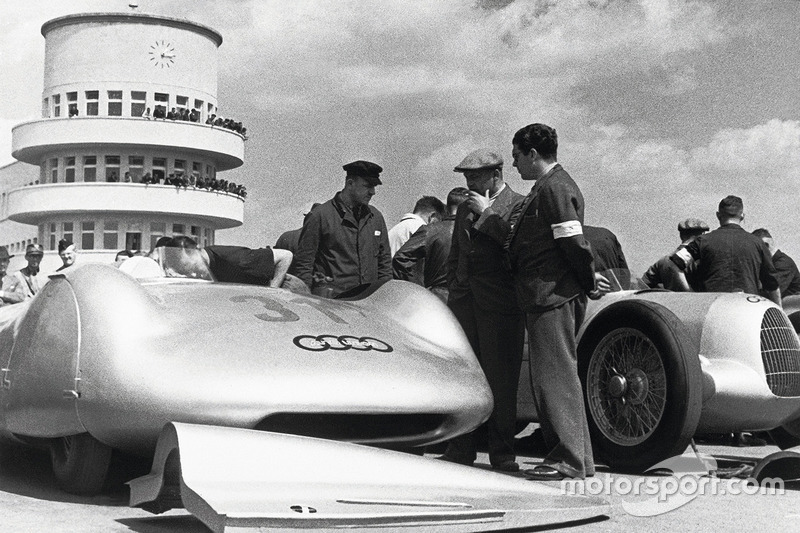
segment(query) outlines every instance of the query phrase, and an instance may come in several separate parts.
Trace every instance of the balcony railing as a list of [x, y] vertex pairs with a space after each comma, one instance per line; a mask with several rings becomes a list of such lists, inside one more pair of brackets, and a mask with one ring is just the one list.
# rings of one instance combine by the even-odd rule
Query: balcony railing
[[232, 193], [162, 185], [148, 185], [132, 183], [79, 182], [27, 186], [12, 190], [8, 195], [8, 218], [13, 221], [28, 224], [38, 224], [42, 221], [56, 216], [70, 213], [119, 214], [164, 214], [195, 218], [199, 221], [204, 221], [215, 229], [223, 229], [239, 226], [243, 223], [244, 199]]
[[172, 150], [195, 154], [214, 161], [217, 170], [222, 171], [242, 166], [244, 156], [244, 138], [241, 134], [226, 128], [191, 122], [156, 119], [113, 117], [72, 117], [68, 118], [47, 118], [20, 124], [13, 128], [12, 155], [18, 160], [37, 165], [54, 151], [73, 150], [77, 152], [90, 147], [95, 150], [98, 145], [119, 147], [123, 146], [142, 147], [153, 150], [166, 151]]

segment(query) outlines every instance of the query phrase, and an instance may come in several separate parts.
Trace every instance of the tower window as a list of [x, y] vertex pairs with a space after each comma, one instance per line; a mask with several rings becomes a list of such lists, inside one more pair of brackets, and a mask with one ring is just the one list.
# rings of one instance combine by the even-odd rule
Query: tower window
[[142, 91], [131, 91], [131, 117], [142, 117], [146, 108], [146, 92]]
[[75, 182], [75, 157], [67, 157], [65, 160], [65, 182]]
[[122, 91], [113, 90], [115, 91], [107, 91], [108, 101], [108, 116], [122, 116]]
[[96, 156], [85, 156], [83, 163], [83, 182], [96, 182], [96, 166], [97, 160]]
[[97, 116], [99, 113], [99, 91], [95, 90], [91, 91], [85, 91], [86, 103], [86, 116]]

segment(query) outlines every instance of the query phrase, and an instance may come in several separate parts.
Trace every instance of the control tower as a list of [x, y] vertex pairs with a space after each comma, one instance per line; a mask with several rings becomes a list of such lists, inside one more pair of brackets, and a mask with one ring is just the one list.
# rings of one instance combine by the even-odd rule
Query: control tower
[[[243, 224], [244, 194], [206, 187], [222, 172], [243, 165], [245, 135], [240, 128], [206, 122], [217, 110], [218, 49], [223, 37], [211, 28], [185, 20], [139, 13], [88, 13], [60, 17], [46, 22], [40, 30], [46, 41], [41, 119], [19, 124], [12, 131], [12, 155], [20, 161], [39, 166], [39, 178], [32, 183], [3, 190], [2, 214], [7, 220], [36, 226], [47, 257], [54, 254], [61, 237], [74, 241], [80, 251], [79, 260], [113, 261], [116, 251], [149, 249], [159, 237], [178, 235], [192, 236], [202, 246], [213, 244], [216, 230]], [[182, 177], [184, 185], [163, 184], [170, 175]], [[158, 184], [146, 183], [152, 177], [160, 180]], [[18, 257], [25, 250], [12, 250]]]

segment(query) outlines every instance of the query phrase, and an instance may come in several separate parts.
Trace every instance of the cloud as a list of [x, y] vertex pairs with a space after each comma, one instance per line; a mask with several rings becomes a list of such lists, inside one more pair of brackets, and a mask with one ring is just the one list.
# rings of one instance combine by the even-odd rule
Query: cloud
[[750, 186], [754, 183], [760, 183], [762, 187], [780, 189], [787, 191], [800, 192], [800, 122], [796, 120], [785, 120], [773, 119], [764, 124], [758, 125], [748, 129], [727, 129], [716, 133], [707, 146], [700, 147], [692, 152], [693, 166], [700, 172], [709, 172], [718, 177], [717, 181], [740, 187]]

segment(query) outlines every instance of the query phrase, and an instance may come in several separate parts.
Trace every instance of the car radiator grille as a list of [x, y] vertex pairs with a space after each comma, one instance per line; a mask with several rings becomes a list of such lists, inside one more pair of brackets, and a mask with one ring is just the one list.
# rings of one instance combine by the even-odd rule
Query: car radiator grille
[[766, 375], [767, 383], [774, 395], [781, 397], [787, 397], [800, 396], [800, 342], [796, 333], [785, 314], [776, 308], [771, 308], [766, 311], [762, 320], [761, 331], [761, 352]]

